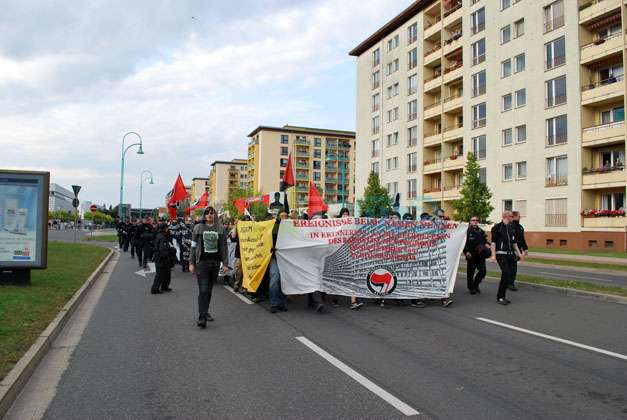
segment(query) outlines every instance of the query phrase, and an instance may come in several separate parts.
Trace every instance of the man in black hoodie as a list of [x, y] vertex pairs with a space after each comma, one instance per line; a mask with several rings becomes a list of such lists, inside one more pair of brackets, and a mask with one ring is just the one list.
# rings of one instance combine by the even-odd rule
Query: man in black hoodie
[[[528, 255], [528, 247], [524, 235], [524, 229], [520, 222], [521, 214], [517, 211], [512, 211], [513, 216], [512, 223], [514, 230], [515, 238], [520, 250], [523, 252], [525, 257], [529, 256]], [[517, 272], [517, 260], [516, 262], [513, 274], [511, 278], [511, 282], [509, 283], [508, 288], [512, 291], [517, 291], [517, 288], [514, 283]]]

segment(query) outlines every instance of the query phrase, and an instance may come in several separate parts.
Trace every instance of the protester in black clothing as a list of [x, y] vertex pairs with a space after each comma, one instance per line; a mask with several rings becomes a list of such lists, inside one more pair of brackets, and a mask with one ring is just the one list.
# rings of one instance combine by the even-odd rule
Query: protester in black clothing
[[171, 266], [169, 246], [169, 241], [167, 233], [168, 228], [166, 223], [161, 223], [159, 226], [159, 232], [156, 237], [155, 242], [155, 260], [156, 272], [152, 287], [151, 288], [151, 294], [158, 294], [164, 292], [168, 292], [172, 290], [169, 286], [171, 279]]
[[125, 222], [124, 220], [120, 220], [118, 224], [116, 226], [116, 230], [117, 232], [119, 249], [123, 251], [124, 243], [124, 237], [125, 239], [124, 230]]
[[137, 228], [137, 226], [136, 219], [132, 219], [128, 234], [128, 239], [130, 247], [130, 255], [132, 259], [134, 258], [135, 254], [135, 239], [136, 239], [135, 235]]
[[151, 255], [150, 250], [154, 232], [153, 228], [148, 219], [145, 215], [142, 219], [142, 222], [137, 229], [136, 236], [136, 243], [138, 258], [138, 262], [140, 267], [146, 268], [148, 261]]
[[[467, 237], [466, 244], [463, 251], [467, 262], [467, 284], [470, 294], [474, 294], [481, 293], [479, 285], [486, 275], [486, 266], [485, 261], [490, 255], [490, 247], [485, 233], [478, 225], [478, 217], [473, 215], [470, 219], [470, 224], [467, 231]], [[478, 271], [475, 277], [475, 270]]]
[[495, 225], [491, 231], [491, 251], [492, 253], [491, 262], [498, 262], [502, 272], [501, 279], [498, 287], [497, 300], [500, 304], [505, 305], [512, 303], [506, 297], [506, 291], [515, 269], [516, 261], [516, 253], [519, 254], [522, 262], [523, 258], [516, 243], [514, 230], [511, 221], [513, 216], [511, 211], [505, 211], [502, 215], [502, 222]]
[[[520, 250], [523, 252], [525, 257], [528, 256], [528, 247], [524, 235], [524, 227], [520, 224], [520, 220], [521, 214], [517, 211], [513, 211], [512, 214], [513, 214], [512, 225], [514, 229], [515, 238]], [[511, 281], [507, 287], [512, 291], [517, 291], [517, 288], [514, 283], [517, 272], [517, 262], [519, 258], [516, 258], [516, 263], [514, 266], [514, 271], [511, 277]]]

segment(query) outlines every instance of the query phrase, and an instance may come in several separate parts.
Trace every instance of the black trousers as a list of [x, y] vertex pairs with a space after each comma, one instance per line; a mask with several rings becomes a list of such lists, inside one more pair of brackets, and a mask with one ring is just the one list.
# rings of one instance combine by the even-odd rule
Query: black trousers
[[516, 265], [516, 261], [513, 256], [497, 254], [496, 257], [497, 262], [502, 272], [501, 277], [498, 288], [497, 299], [505, 298], [507, 288], [510, 283], [510, 281], [513, 282], [513, 277], [515, 273]]
[[516, 259], [514, 262], [513, 271], [509, 284], [509, 285], [513, 285], [517, 274], [517, 266], [518, 262]]
[[220, 266], [220, 260], [203, 260], [201, 259], [196, 266], [197, 281], [199, 290], [198, 301], [198, 310], [199, 314], [203, 314], [208, 313], [208, 311], [212, 295], [212, 289], [217, 279]]
[[135, 241], [132, 237], [130, 240], [130, 252], [131, 258], [134, 258], [135, 252]]
[[140, 260], [142, 265], [146, 265], [148, 261], [151, 256], [151, 245], [152, 245], [151, 241], [143, 241], [142, 246], [143, 260]]
[[[469, 290], [471, 290], [479, 286], [479, 285], [486, 276], [486, 266], [485, 259], [480, 259], [472, 258], [467, 260], [467, 286]], [[475, 270], [477, 270], [477, 273], [475, 277]]]
[[161, 262], [156, 263], [156, 272], [152, 287], [151, 288], [151, 293], [156, 293], [159, 291], [165, 291], [169, 287], [171, 279], [171, 270], [169, 262], [166, 259], [166, 262]]

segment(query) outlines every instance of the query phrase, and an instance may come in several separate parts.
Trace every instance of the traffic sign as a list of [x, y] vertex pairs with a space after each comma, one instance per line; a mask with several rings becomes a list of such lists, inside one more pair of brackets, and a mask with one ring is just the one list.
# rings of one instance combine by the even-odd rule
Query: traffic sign
[[81, 190], [81, 186], [77, 185], [72, 185], [72, 188], [75, 195], [75, 197], [77, 197], [80, 190]]
[[94, 204], [90, 206], [90, 211], [92, 212], [96, 212], [98, 209], [98, 207]]
[[79, 202], [78, 198], [74, 198], [72, 201], [72, 203], [73, 207], [78, 208], [80, 202]]

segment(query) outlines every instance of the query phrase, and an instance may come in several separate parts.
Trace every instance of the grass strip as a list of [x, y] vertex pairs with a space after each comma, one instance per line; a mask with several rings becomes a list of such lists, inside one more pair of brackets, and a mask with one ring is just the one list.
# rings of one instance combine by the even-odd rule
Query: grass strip
[[77, 243], [48, 242], [48, 268], [44, 270], [31, 270], [31, 286], [0, 286], [0, 378], [4, 378], [17, 362], [75, 293], [79, 289], [108, 254], [109, 250], [103, 247]]
[[[520, 281], [537, 284], [585, 291], [597, 293], [609, 294], [619, 296], [627, 297], [627, 288], [600, 285], [590, 282], [562, 280], [521, 274], [517, 274], [516, 281]], [[487, 271], [487, 276], [498, 278], [501, 276], [501, 272], [491, 271]], [[458, 272], [467, 272], [466, 267], [458, 266]]]
[[83, 239], [85, 241], [93, 241], [112, 242], [118, 242], [118, 236], [116, 235], [100, 235], [98, 236], [88, 236]]
[[560, 249], [548, 248], [534, 247], [530, 247], [529, 250], [531, 252], [548, 253], [559, 254], [566, 254], [588, 256], [613, 257], [618, 258], [627, 259], [627, 253], [623, 252], [615, 251], [591, 251], [593, 250], [585, 251], [574, 250]]
[[542, 258], [527, 257], [523, 260], [534, 263], [550, 264], [557, 265], [579, 267], [599, 269], [610, 270], [623, 271], [627, 271], [627, 265], [610, 264], [602, 263], [595, 263], [576, 261], [555, 260]]

